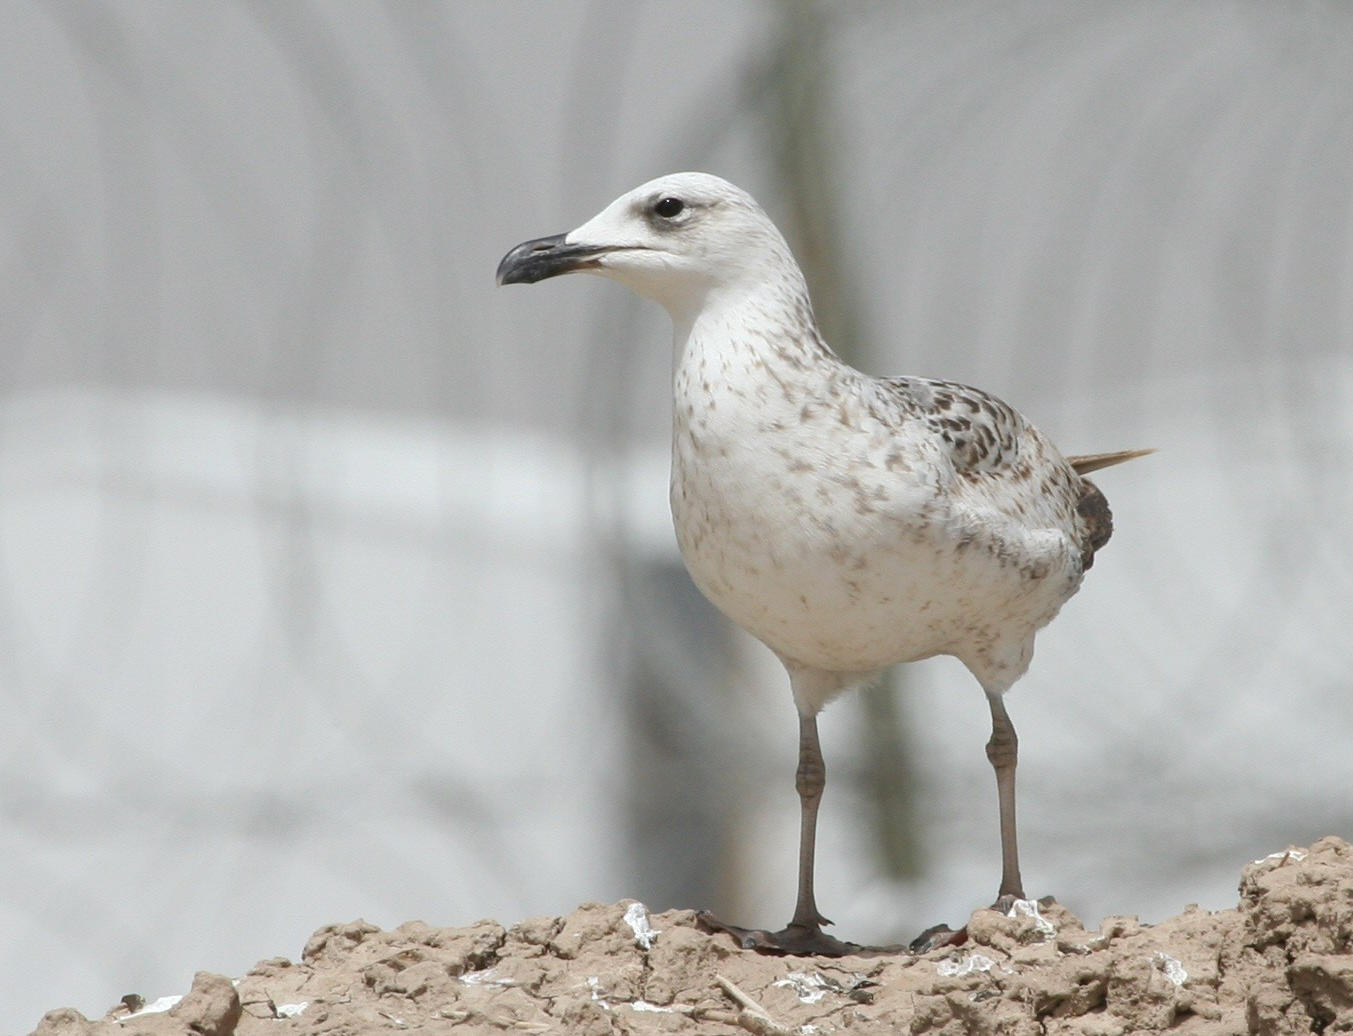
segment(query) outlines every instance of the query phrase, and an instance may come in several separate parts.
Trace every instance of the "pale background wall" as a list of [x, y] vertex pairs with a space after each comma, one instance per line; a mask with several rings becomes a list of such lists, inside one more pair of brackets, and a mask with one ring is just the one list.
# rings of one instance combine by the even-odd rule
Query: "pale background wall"
[[[714, 907], [749, 922], [783, 923], [792, 902], [794, 718], [782, 675], [761, 649], [722, 627], [681, 574], [664, 516], [669, 334], [664, 315], [590, 278], [497, 291], [494, 264], [518, 240], [573, 227], [618, 193], [660, 172], [703, 167], [748, 187], [793, 237], [840, 349], [871, 371], [956, 377], [1007, 397], [1071, 452], [1156, 444], [1159, 456], [1102, 475], [1120, 526], [1079, 596], [1049, 630], [1009, 705], [1022, 737], [1021, 810], [1029, 891], [1054, 894], [1086, 917], [1230, 905], [1241, 862], [1326, 833], [1353, 835], [1349, 626], [1353, 613], [1353, 11], [1334, 3], [801, 5], [709, 4], [8, 4], [0, 14], [0, 498], [0, 1032], [24, 1032], [58, 1004], [98, 1015], [122, 994], [184, 991], [197, 967], [237, 974], [265, 955], [297, 955], [312, 928], [361, 915], [384, 925], [565, 912], [584, 898]], [[955, 662], [912, 666], [894, 694], [842, 701], [823, 720], [832, 781], [824, 811], [819, 896], [846, 937], [893, 940], [965, 914], [995, 892], [997, 840], [981, 695]]]

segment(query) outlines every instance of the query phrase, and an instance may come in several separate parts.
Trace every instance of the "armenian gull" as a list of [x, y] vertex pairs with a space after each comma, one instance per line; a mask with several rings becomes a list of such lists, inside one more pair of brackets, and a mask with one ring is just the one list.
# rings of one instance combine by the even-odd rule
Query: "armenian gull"
[[797, 903], [790, 923], [779, 932], [741, 928], [702, 914], [704, 923], [766, 952], [841, 954], [856, 948], [823, 932], [813, 884], [816, 819], [826, 780], [816, 716], [829, 701], [894, 664], [945, 654], [956, 656], [979, 681], [989, 706], [993, 730], [986, 751], [996, 775], [1002, 854], [998, 907], [1024, 898], [1017, 851], [1015, 811], [1016, 736], [1002, 697], [1029, 666], [1035, 635], [1074, 593], [1113, 528], [1106, 499], [1084, 474], [1151, 451], [1065, 457], [1014, 409], [988, 393], [956, 383], [912, 377], [877, 379], [846, 365], [825, 343], [816, 325], [805, 280], [783, 236], [750, 195], [716, 176], [687, 172], [658, 178], [618, 198], [595, 217], [569, 233], [527, 241], [508, 252], [497, 269], [499, 284], [530, 283], [577, 270], [613, 278], [665, 307], [674, 325], [677, 354], [670, 500], [680, 552], [696, 585], [725, 615], [769, 646], [786, 667], [801, 726], [796, 786], [802, 804]]

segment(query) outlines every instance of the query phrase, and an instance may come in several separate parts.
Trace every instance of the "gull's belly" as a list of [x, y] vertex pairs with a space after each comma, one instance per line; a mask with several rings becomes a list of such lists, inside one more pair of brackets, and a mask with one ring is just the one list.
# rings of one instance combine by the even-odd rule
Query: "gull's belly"
[[1020, 543], [1017, 550], [997, 551], [929, 485], [838, 454], [827, 469], [779, 470], [763, 458], [699, 457], [679, 441], [673, 457], [672, 508], [681, 554], [697, 586], [726, 615], [789, 661], [829, 671], [864, 671], [947, 652], [967, 660], [1022, 643], [1049, 620], [1075, 589], [1080, 574], [1058, 563], [1066, 553], [1053, 541]]

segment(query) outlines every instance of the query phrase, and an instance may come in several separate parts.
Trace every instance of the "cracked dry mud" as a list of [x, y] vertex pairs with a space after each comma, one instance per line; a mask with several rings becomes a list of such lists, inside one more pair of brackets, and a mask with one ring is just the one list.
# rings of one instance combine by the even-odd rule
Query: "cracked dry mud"
[[262, 961], [240, 980], [199, 972], [189, 993], [166, 1011], [164, 1001], [135, 1013], [124, 1003], [96, 1022], [68, 1009], [48, 1012], [35, 1031], [40, 1036], [331, 1034], [398, 1032], [629, 1034], [1025, 1033], [1110, 1034], [1145, 1032], [1278, 1034], [1353, 1031], [1353, 845], [1327, 837], [1310, 847], [1273, 855], [1243, 868], [1238, 909], [1210, 912], [1192, 908], [1155, 926], [1113, 916], [1090, 932], [1070, 913], [1052, 902], [1013, 918], [982, 910], [971, 916], [967, 943], [921, 956], [879, 949], [840, 959], [766, 957], [737, 948], [730, 937], [699, 931], [690, 910], [649, 915], [640, 904], [584, 905], [568, 916], [534, 918], [510, 927], [486, 920], [461, 928], [436, 928], [414, 921], [387, 932], [361, 921], [320, 928], [295, 963], [280, 957]]

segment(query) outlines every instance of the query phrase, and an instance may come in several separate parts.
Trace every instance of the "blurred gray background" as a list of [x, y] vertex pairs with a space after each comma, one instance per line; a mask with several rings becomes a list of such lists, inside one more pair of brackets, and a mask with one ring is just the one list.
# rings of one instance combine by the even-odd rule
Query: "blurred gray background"
[[[24, 1032], [58, 1004], [99, 1015], [123, 994], [184, 992], [198, 967], [238, 974], [262, 956], [297, 955], [314, 927], [361, 916], [378, 923], [505, 921], [633, 895], [655, 908], [708, 905], [744, 923], [783, 924], [793, 899], [796, 722], [783, 673], [766, 651], [725, 626], [686, 581], [665, 515], [671, 332], [663, 312], [596, 278], [496, 290], [494, 264], [518, 240], [573, 228], [618, 194], [661, 172], [705, 168], [749, 188], [792, 239], [837, 349], [866, 370], [962, 379], [1006, 397], [1071, 453], [1154, 445], [1159, 455], [1101, 475], [1119, 530], [1008, 701], [1020, 734], [1023, 868], [1031, 894], [1054, 894], [1085, 918], [1230, 906], [1244, 861], [1328, 833], [1353, 835], [1350, 680], [1353, 573], [1353, 8], [1335, 3], [714, 3], [28, 3], [0, 11], [0, 681], [0, 1032]], [[978, 687], [954, 661], [939, 658], [831, 707], [822, 724], [831, 775], [819, 847], [819, 900], [845, 938], [897, 941], [991, 900], [1000, 868], [986, 711]]]

